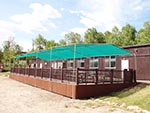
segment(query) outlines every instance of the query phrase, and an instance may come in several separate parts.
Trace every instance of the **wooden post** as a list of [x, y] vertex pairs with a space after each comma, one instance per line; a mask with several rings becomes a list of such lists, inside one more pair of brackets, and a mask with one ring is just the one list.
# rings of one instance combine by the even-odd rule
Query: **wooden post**
[[34, 68], [34, 77], [36, 77], [37, 69], [38, 68]]
[[110, 80], [111, 84], [113, 84], [113, 76], [114, 72], [112, 68], [110, 72], [111, 82]]
[[76, 71], [76, 82], [77, 86], [79, 83], [78, 78], [78, 74], [79, 68], [77, 68]]
[[41, 69], [41, 78], [43, 78], [43, 66]]
[[133, 71], [134, 83], [136, 83], [136, 70]]
[[63, 82], [63, 68], [61, 68], [61, 82]]
[[95, 83], [97, 86], [98, 82], [98, 69], [94, 70], [96, 71], [95, 80], [96, 80]]
[[29, 77], [30, 75], [30, 68], [29, 66], [28, 75]]
[[123, 72], [123, 83], [126, 83], [127, 81], [127, 69], [124, 69]]
[[50, 67], [50, 80], [52, 80], [52, 69], [54, 68]]

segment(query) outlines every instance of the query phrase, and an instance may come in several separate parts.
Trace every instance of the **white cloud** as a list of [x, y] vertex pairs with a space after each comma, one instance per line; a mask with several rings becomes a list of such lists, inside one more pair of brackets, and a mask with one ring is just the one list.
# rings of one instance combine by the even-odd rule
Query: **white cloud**
[[65, 31], [63, 32], [59, 35], [64, 37], [65, 35], [65, 34], [69, 33]]
[[62, 37], [66, 36], [64, 35], [70, 32], [74, 32], [80, 34], [82, 36], [83, 36], [87, 29], [88, 28], [75, 27], [77, 28], [73, 28], [68, 31], [65, 31], [60, 34], [60, 36], [64, 36]]
[[8, 37], [13, 36], [15, 36], [15, 33], [11, 30], [13, 29], [17, 29], [17, 25], [16, 27], [14, 23], [13, 25], [13, 23], [1, 20], [0, 21], [0, 45], [2, 45], [3, 41], [8, 40]]
[[[41, 5], [43, 4], [37, 3], [33, 3], [28, 7], [32, 9], [32, 12], [30, 13], [18, 14], [12, 15], [8, 21], [2, 20], [0, 20], [0, 43], [1, 43], [9, 37], [11, 36], [15, 36], [15, 32], [19, 32], [30, 33], [34, 33], [34, 31], [47, 32], [49, 28], [56, 28], [55, 22], [54, 24], [52, 21], [52, 19], [59, 18], [61, 17], [61, 14], [54, 8], [51, 5], [47, 4]], [[26, 40], [24, 39], [25, 40], [19, 43], [25, 47], [25, 45], [28, 43], [22, 43]]]
[[27, 33], [32, 33], [34, 30], [39, 31], [48, 31], [48, 30], [45, 26], [47, 25], [46, 22], [50, 23], [52, 24], [48, 24], [51, 27], [54, 27], [54, 29], [56, 25], [54, 23], [50, 22], [50, 19], [59, 18], [61, 17], [61, 14], [55, 9], [51, 6], [47, 4], [43, 5], [39, 3], [32, 3], [30, 6], [30, 8], [34, 11], [31, 13], [20, 14], [14, 15], [10, 18], [17, 24], [19, 24], [21, 29], [19, 29]]
[[149, 4], [150, 6], [150, 2], [144, 2], [141, 0], [112, 0], [81, 0], [80, 3], [80, 9], [76, 10], [71, 10], [70, 12], [71, 14], [75, 14], [80, 15], [80, 23], [84, 25], [84, 26], [89, 28], [94, 27], [98, 28], [99, 29], [104, 31], [109, 30], [111, 30], [113, 26], [116, 26], [120, 28], [122, 25], [127, 23], [132, 20], [133, 21], [140, 17], [141, 12], [144, 12], [145, 9], [148, 8], [148, 5], [145, 4]]
[[60, 8], [61, 11], [64, 11], [66, 9], [64, 8]]
[[20, 40], [22, 39], [16, 41], [16, 43], [20, 45], [22, 47], [23, 47], [24, 52], [25, 51], [33, 49], [32, 48], [32, 40]]
[[81, 34], [81, 35], [84, 34], [87, 29], [88, 28], [82, 28], [78, 27], [76, 28], [72, 28], [70, 31]]

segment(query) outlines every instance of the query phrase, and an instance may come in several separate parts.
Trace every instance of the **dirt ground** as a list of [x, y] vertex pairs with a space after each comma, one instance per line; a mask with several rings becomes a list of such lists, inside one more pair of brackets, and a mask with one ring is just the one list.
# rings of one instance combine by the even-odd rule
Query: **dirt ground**
[[81, 100], [77, 100], [68, 98], [43, 90], [21, 83], [14, 80], [9, 79], [8, 77], [0, 76], [0, 113], [131, 113], [135, 112], [124, 108], [122, 104], [122, 106], [118, 106], [114, 103], [105, 102], [101, 101], [98, 99]]

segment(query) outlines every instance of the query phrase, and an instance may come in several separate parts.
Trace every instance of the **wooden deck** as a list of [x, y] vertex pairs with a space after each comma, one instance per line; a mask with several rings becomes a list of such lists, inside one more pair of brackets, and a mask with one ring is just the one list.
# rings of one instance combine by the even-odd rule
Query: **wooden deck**
[[112, 92], [123, 89], [123, 88], [128, 87], [136, 83], [134, 71], [132, 70], [127, 71], [127, 70], [122, 71], [118, 70], [108, 70], [88, 69], [79, 69], [79, 68], [74, 70], [68, 69], [40, 69], [22, 68], [12, 68], [10, 78], [11, 78], [24, 83], [40, 88], [56, 93], [72, 98], [85, 98], [99, 96], [105, 95]]

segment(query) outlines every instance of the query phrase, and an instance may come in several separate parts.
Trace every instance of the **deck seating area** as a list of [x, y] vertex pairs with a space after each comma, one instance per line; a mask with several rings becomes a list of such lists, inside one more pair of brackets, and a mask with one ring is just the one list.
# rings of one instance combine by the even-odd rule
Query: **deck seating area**
[[12, 68], [11, 71], [10, 78], [29, 85], [46, 90], [52, 92], [68, 97], [77, 99], [94, 97], [101, 96], [123, 89], [127, 87], [131, 87], [131, 86], [136, 84], [135, 72], [132, 70], [123, 70], [125, 71], [117, 70], [108, 70], [88, 69], [82, 69], [78, 68], [73, 70], [74, 69], [52, 69], [54, 68], [47, 69], [27, 68]]
[[132, 70], [123, 70], [125, 71], [117, 70], [107, 70], [89, 69], [82, 69], [78, 68], [73, 70], [74, 69], [52, 69], [54, 68], [47, 69], [23, 68], [12, 68], [11, 71], [11, 73], [21, 74], [22, 75], [36, 77], [43, 79], [48, 79], [52, 81], [55, 80], [59, 80], [61, 82], [65, 82], [77, 84], [77, 85], [82, 84], [86, 84], [86, 85], [90, 83], [91, 84], [109, 84], [126, 83], [130, 83], [135, 82], [134, 79], [135, 78], [133, 73], [135, 72]]

